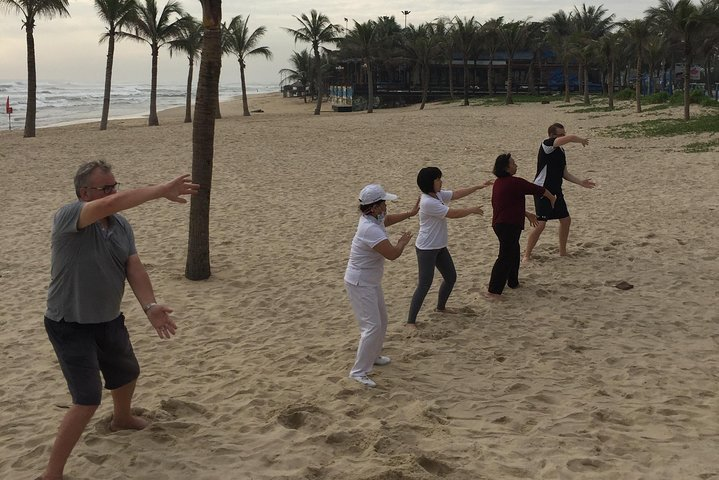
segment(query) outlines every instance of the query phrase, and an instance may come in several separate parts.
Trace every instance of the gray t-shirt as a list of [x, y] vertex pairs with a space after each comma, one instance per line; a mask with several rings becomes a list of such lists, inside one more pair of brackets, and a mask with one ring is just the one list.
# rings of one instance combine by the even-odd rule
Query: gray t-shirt
[[51, 279], [48, 291], [47, 310], [45, 316], [52, 320], [88, 324], [108, 322], [118, 317], [124, 292], [127, 259], [137, 253], [132, 228], [125, 218], [117, 214], [110, 216], [108, 230], [104, 231], [98, 221], [78, 231], [77, 225], [81, 211], [85, 202], [78, 201], [61, 207], [55, 214], [51, 238], [52, 249], [51, 260]]

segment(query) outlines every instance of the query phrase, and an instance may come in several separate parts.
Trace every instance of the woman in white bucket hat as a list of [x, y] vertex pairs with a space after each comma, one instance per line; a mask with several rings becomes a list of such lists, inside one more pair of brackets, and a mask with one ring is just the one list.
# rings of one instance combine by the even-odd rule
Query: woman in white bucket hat
[[381, 283], [385, 259], [394, 260], [400, 256], [411, 238], [411, 232], [403, 232], [394, 246], [390, 241], [384, 228], [417, 215], [419, 208], [418, 202], [411, 211], [397, 214], [387, 214], [386, 202], [396, 200], [398, 196], [386, 192], [379, 184], [369, 184], [362, 189], [359, 196], [359, 209], [361, 213], [356, 233], [352, 241], [350, 255], [344, 278], [345, 284], [352, 307], [360, 329], [360, 338], [355, 362], [348, 376], [366, 386], [373, 387], [377, 384], [368, 376], [374, 365], [385, 365], [391, 362], [389, 358], [381, 355], [388, 319]]

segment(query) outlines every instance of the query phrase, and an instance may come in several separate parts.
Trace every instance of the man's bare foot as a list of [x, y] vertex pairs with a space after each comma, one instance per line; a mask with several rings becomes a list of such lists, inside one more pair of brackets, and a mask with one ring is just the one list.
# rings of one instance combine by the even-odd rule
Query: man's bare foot
[[531, 263], [532, 260], [531, 257], [525, 256], [523, 256], [521, 260], [521, 263]]
[[483, 292], [483, 296], [488, 300], [493, 301], [500, 301], [504, 300], [504, 299], [501, 294], [497, 294], [489, 292]]
[[452, 314], [457, 314], [460, 312], [457, 310], [452, 308], [446, 307], [443, 309], [436, 308], [435, 311], [439, 313]]
[[61, 476], [48, 476], [44, 474], [39, 477], [38, 477], [34, 480], [63, 480], [63, 477]]
[[416, 323], [406, 323], [405, 326], [406, 327], [411, 330], [416, 330], [417, 328], [417, 327]]
[[136, 416], [130, 416], [128, 419], [121, 422], [117, 422], [113, 419], [110, 423], [110, 430], [114, 432], [122, 430], [141, 430], [147, 427], [150, 422], [142, 417]]

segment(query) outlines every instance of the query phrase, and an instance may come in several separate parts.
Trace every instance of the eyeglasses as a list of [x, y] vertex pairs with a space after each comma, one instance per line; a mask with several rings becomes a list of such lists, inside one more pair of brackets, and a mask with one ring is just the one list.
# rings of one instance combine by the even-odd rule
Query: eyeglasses
[[101, 191], [106, 194], [109, 194], [114, 192], [115, 191], [119, 190], [120, 183], [115, 183], [110, 185], [106, 185], [98, 187], [91, 187], [87, 186], [83, 188]]

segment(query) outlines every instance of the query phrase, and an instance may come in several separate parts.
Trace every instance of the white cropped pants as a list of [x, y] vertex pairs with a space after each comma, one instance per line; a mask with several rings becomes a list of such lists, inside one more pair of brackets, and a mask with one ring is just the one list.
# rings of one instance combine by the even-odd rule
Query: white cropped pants
[[362, 376], [367, 374], [372, 370], [375, 360], [381, 353], [388, 323], [388, 319], [385, 302], [381, 286], [357, 286], [345, 282], [350, 302], [360, 329], [360, 337], [355, 362], [350, 372], [350, 376]]

